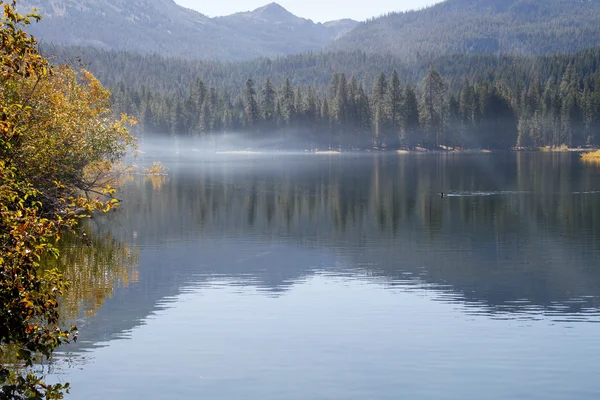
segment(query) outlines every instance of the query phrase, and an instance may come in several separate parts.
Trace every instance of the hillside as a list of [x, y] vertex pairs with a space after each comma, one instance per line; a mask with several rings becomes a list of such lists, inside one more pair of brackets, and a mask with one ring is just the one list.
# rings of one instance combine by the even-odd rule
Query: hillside
[[530, 82], [533, 77], [545, 83], [549, 78], [560, 80], [568, 64], [572, 63], [582, 75], [592, 74], [600, 63], [600, 47], [594, 47], [577, 53], [529, 56], [522, 55], [468, 54], [447, 55], [430, 60], [407, 61], [395, 56], [352, 52], [307, 53], [270, 59], [263, 58], [233, 63], [185, 60], [157, 55], [147, 55], [88, 47], [68, 47], [43, 45], [41, 50], [57, 62], [68, 62], [79, 58], [83, 60], [83, 65], [97, 76], [102, 83], [112, 88], [119, 86], [182, 95], [187, 94], [191, 82], [199, 78], [206, 84], [228, 92], [236, 93], [245, 86], [246, 81], [250, 76], [260, 85], [269, 77], [275, 85], [281, 85], [288, 77], [294, 85], [309, 86], [321, 91], [327, 87], [334, 73], [344, 73], [349, 77], [354, 75], [369, 91], [381, 71], [388, 75], [396, 70], [402, 83], [415, 85], [422, 81], [430, 65], [435, 65], [444, 77], [450, 91], [457, 91], [467, 78], [471, 81], [502, 81], [515, 88], [519, 82]]
[[367, 53], [388, 53], [407, 58], [419, 58], [450, 54], [485, 54], [494, 53], [545, 54], [556, 52], [572, 52], [595, 46], [600, 42], [600, 0], [448, 0], [422, 10], [391, 14], [362, 23], [355, 29], [332, 44], [329, 48], [336, 51], [363, 51]]
[[40, 23], [32, 25], [28, 30], [41, 40], [63, 45], [86, 45], [114, 50], [123, 50], [193, 59], [233, 61], [262, 57], [270, 57], [320, 49], [354, 27], [358, 23], [349, 20], [337, 21], [321, 24], [297, 17], [277, 4], [273, 3], [253, 11], [219, 18], [210, 18], [195, 11], [179, 6], [172, 0], [23, 0], [18, 2], [19, 9], [25, 11], [36, 8], [43, 18]]

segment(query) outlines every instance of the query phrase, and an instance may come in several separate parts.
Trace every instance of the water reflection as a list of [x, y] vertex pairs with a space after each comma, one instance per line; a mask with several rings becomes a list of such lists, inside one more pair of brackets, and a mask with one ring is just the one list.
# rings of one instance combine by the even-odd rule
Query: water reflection
[[[600, 245], [597, 234], [600, 227], [600, 170], [585, 167], [572, 155], [538, 154], [508, 154], [504, 155], [427, 155], [316, 157], [306, 156], [225, 158], [207, 161], [181, 158], [164, 161], [171, 170], [170, 177], [138, 177], [127, 184], [124, 196], [125, 207], [108, 217], [95, 219], [92, 247], [68, 241], [64, 245], [61, 267], [73, 286], [64, 302], [65, 314], [81, 326], [81, 342], [69, 349], [76, 351], [127, 335], [148, 316], [164, 307], [186, 288], [224, 284], [233, 287], [254, 287], [273, 297], [315, 276], [341, 276], [375, 283], [391, 289], [427, 291], [440, 302], [465, 304], [470, 313], [499, 318], [549, 318], [572, 321], [599, 321], [600, 312]], [[454, 194], [442, 199], [439, 192]]]
[[139, 273], [137, 269], [139, 260], [139, 249], [133, 248], [128, 244], [113, 238], [109, 232], [104, 232], [92, 222], [86, 222], [83, 227], [82, 234], [79, 238], [72, 235], [65, 235], [62, 240], [59, 259], [47, 259], [46, 265], [57, 268], [69, 284], [69, 288], [61, 301], [61, 314], [66, 321], [78, 322], [84, 322], [86, 317], [93, 316], [102, 306], [106, 300], [112, 297], [114, 290], [120, 287], [128, 288], [130, 284], [138, 281]]
[[398, 392], [412, 398], [495, 398], [596, 398], [600, 388], [591, 376], [598, 353], [596, 323], [600, 321], [600, 245], [599, 241], [600, 169], [584, 167], [575, 156], [550, 154], [353, 156], [338, 157], [237, 155], [210, 159], [184, 155], [161, 159], [170, 169], [170, 176], [157, 182], [140, 176], [128, 183], [123, 198], [125, 206], [107, 219], [95, 219], [97, 243], [90, 249], [108, 247], [95, 256], [89, 249], [70, 246], [76, 255], [65, 259], [70, 266], [91, 263], [92, 271], [76, 268], [70, 273], [77, 286], [69, 315], [81, 315], [82, 304], [94, 311], [81, 320], [81, 342], [65, 350], [84, 355], [70, 359], [74, 366], [95, 359], [81, 371], [69, 371], [76, 398], [163, 398], [184, 397], [272, 399], [285, 398], [345, 398], [398, 398]]
[[[166, 161], [172, 177], [159, 185], [140, 178], [128, 186], [125, 201], [128, 206], [115, 217], [120, 236], [135, 239], [152, 260], [142, 266], [157, 284], [171, 282], [170, 295], [177, 294], [177, 288], [196, 280], [224, 277], [278, 292], [316, 272], [349, 273], [378, 279], [390, 286], [412, 284], [460, 296], [454, 298], [488, 312], [511, 313], [585, 313], [598, 310], [600, 284], [598, 231], [600, 227], [600, 175], [596, 169], [585, 169], [574, 155], [507, 154], [503, 155], [417, 155], [387, 156], [231, 158], [207, 161], [183, 159]], [[149, 288], [160, 298], [161, 287]], [[439, 192], [455, 194], [441, 199]]]

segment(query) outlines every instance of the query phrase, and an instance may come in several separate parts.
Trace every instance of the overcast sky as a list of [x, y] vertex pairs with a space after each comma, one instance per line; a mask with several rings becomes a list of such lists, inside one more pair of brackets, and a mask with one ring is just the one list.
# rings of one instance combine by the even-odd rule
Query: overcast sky
[[[384, 14], [391, 11], [401, 11], [415, 9], [436, 3], [440, 0], [321, 0], [279, 0], [278, 3], [297, 16], [311, 19], [316, 22], [322, 22], [345, 18], [351, 18], [357, 20], [362, 20]], [[272, 2], [272, 0], [174, 0], [178, 4], [198, 11], [211, 17], [231, 14], [236, 12], [252, 10]]]

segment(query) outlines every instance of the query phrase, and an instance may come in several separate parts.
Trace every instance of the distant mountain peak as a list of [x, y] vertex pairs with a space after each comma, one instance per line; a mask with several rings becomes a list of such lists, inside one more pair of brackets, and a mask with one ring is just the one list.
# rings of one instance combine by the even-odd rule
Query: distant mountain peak
[[272, 19], [287, 18], [292, 17], [295, 19], [301, 19], [296, 16], [277, 3], [273, 2], [250, 12], [253, 14], [258, 14], [266, 18]]
[[272, 2], [262, 7], [257, 8], [254, 12], [261, 11], [259, 12], [280, 13], [284, 13], [288, 14], [290, 12], [289, 11], [279, 4], [275, 2]]
[[251, 11], [237, 13], [223, 18], [237, 17], [241, 17], [247, 20], [253, 20], [263, 22], [271, 23], [302, 24], [310, 21], [309, 20], [301, 18], [293, 14], [277, 3], [273, 2]]

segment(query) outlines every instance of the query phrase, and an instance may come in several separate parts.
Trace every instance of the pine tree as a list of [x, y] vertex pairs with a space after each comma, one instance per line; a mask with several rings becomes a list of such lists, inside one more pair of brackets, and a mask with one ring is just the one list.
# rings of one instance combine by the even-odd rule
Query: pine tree
[[348, 101], [348, 90], [346, 77], [343, 73], [339, 75], [337, 88], [336, 93], [333, 104], [332, 115], [333, 120], [340, 129], [344, 127], [347, 121]]
[[290, 125], [295, 117], [294, 98], [294, 92], [289, 78], [286, 79], [280, 93], [279, 100], [281, 111], [281, 116], [283, 121], [285, 125]]
[[387, 92], [387, 108], [390, 121], [390, 137], [386, 141], [389, 145], [397, 141], [400, 135], [400, 128], [402, 124], [402, 114], [401, 114], [403, 91], [397, 72], [394, 70], [390, 79]]
[[305, 109], [304, 98], [302, 88], [298, 86], [295, 93], [294, 100], [294, 107], [296, 115], [295, 121], [298, 126], [302, 126], [306, 122], [305, 118]]
[[371, 128], [371, 112], [370, 108], [369, 99], [367, 95], [364, 90], [363, 84], [360, 83], [357, 91], [356, 98], [356, 122], [359, 134], [358, 141], [358, 145], [363, 149], [369, 141], [369, 137]]
[[246, 83], [246, 89], [244, 93], [244, 105], [246, 121], [246, 127], [252, 128], [256, 125], [259, 119], [259, 112], [257, 103], [256, 98], [256, 92], [254, 87], [254, 83], [252, 79], [248, 79]]
[[420, 117], [421, 115], [421, 123], [426, 133], [427, 146], [430, 147], [434, 145], [438, 147], [445, 143], [446, 115], [447, 111], [445, 99], [446, 89], [444, 82], [439, 72], [435, 67], [431, 67], [423, 81], [421, 108]]
[[319, 118], [319, 111], [318, 98], [313, 88], [309, 86], [307, 92], [306, 100], [304, 106], [303, 106], [305, 118], [306, 123], [310, 125], [312, 131], [316, 130], [316, 125]]
[[403, 145], [407, 148], [413, 150], [419, 144], [420, 138], [419, 106], [415, 91], [411, 86], [407, 86], [405, 89], [403, 109], [404, 119], [404, 123], [402, 127], [402, 131]]
[[446, 146], [451, 146], [454, 150], [461, 143], [460, 130], [460, 115], [459, 104], [458, 100], [455, 95], [452, 95], [449, 100], [448, 105], [448, 128], [449, 133], [446, 138]]
[[265, 83], [264, 87], [261, 92], [260, 108], [262, 113], [262, 117], [267, 124], [269, 127], [273, 121], [275, 117], [275, 113], [276, 93], [272, 83], [269, 77], [267, 77]]
[[388, 120], [385, 101], [387, 90], [387, 81], [384, 73], [381, 73], [376, 80], [372, 91], [373, 123], [373, 148], [379, 148], [383, 146], [385, 141], [385, 136], [388, 126]]
[[209, 133], [211, 128], [211, 122], [212, 118], [210, 109], [210, 105], [208, 101], [204, 101], [202, 105], [201, 110], [199, 121], [199, 127], [198, 131], [201, 135], [205, 135]]

